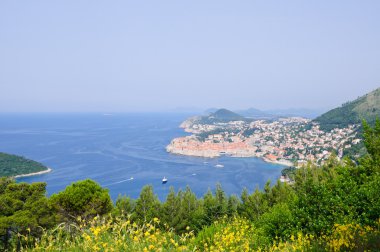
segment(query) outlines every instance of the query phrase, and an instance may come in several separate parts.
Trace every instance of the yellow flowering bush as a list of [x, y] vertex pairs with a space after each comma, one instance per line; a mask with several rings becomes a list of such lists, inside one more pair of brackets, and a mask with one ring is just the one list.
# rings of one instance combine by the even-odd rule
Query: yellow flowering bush
[[20, 251], [100, 251], [104, 252], [111, 251], [208, 251], [230, 251], [268, 251], [272, 252], [309, 251], [377, 251], [380, 246], [380, 219], [375, 227], [363, 226], [356, 224], [335, 224], [330, 236], [323, 235], [316, 237], [312, 235], [299, 233], [291, 236], [287, 240], [263, 241], [260, 232], [249, 220], [240, 217], [224, 218], [203, 229], [195, 236], [190, 227], [186, 227], [187, 233], [180, 235], [175, 234], [173, 230], [164, 224], [159, 229], [160, 219], [154, 218], [151, 222], [139, 224], [128, 219], [110, 217], [100, 218], [96, 217], [88, 223], [78, 218], [77, 224], [60, 224], [55, 229], [43, 232], [42, 237], [33, 241], [33, 237], [20, 235], [24, 240], [29, 241]]
[[380, 234], [379, 230], [380, 222], [380, 218], [377, 223], [378, 227], [374, 228], [369, 226], [362, 226], [358, 224], [335, 224], [334, 229], [332, 235], [327, 238], [327, 246], [330, 251], [371, 251], [371, 247], [377, 248], [380, 247]]
[[253, 251], [253, 243], [255, 234], [254, 232], [254, 228], [251, 222], [243, 218], [236, 217], [231, 220], [224, 219], [218, 222], [217, 220], [212, 226], [206, 228], [202, 231], [198, 235], [195, 242], [197, 244], [197, 248], [201, 251]]
[[380, 225], [380, 220], [379, 218], [376, 228], [368, 226], [362, 226], [358, 224], [335, 224], [331, 234], [327, 236], [322, 234], [320, 237], [315, 237], [311, 235], [304, 235], [300, 232], [296, 237], [292, 235], [289, 241], [283, 241], [275, 243], [270, 249], [270, 251], [332, 251], [336, 252], [341, 251], [378, 251], [380, 247], [380, 233], [379, 229]]
[[298, 233], [296, 236], [292, 235], [289, 241], [285, 241], [275, 242], [269, 250], [271, 252], [282, 252], [305, 251], [309, 251], [312, 247], [311, 243], [312, 243], [314, 237], [311, 235], [303, 235], [302, 233]]
[[163, 231], [157, 228], [159, 221], [156, 217], [152, 222], [146, 223], [140, 225], [128, 219], [114, 218], [109, 217], [107, 218], [96, 218], [88, 223], [83, 222], [79, 225], [70, 225], [71, 232], [68, 232], [68, 227], [62, 224], [52, 231], [45, 232], [40, 239], [36, 240], [33, 248], [24, 247], [23, 250], [44, 251], [129, 251], [192, 251], [193, 249], [186, 247], [194, 237], [192, 230], [180, 236], [177, 235], [170, 229]]

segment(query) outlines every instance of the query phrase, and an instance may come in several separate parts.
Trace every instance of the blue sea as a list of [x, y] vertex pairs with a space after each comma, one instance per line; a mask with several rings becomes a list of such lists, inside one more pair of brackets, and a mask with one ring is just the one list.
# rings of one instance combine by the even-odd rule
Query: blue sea
[[[283, 166], [267, 163], [257, 158], [239, 158], [225, 157], [210, 159], [175, 155], [167, 153], [165, 148], [173, 138], [187, 135], [178, 125], [189, 116], [189, 114], [156, 114], [143, 113], [139, 114], [12, 114], [0, 115], [0, 151], [19, 155], [38, 161], [53, 169], [51, 173], [30, 177], [21, 178], [17, 181], [33, 182], [39, 181], [46, 182], [48, 195], [61, 191], [67, 186], [76, 181], [88, 178], [95, 180], [102, 186], [108, 188], [114, 201], [119, 194], [137, 198], [143, 186], [149, 184], [153, 185], [154, 190], [160, 199], [164, 200], [172, 185], [175, 190], [184, 189], [188, 186], [200, 197], [210, 189], [214, 189], [216, 184], [220, 183], [227, 194], [241, 194], [243, 188], [253, 191], [257, 186], [262, 188], [267, 180], [274, 182], [278, 179]], [[161, 181], [164, 176], [168, 179], [168, 184], [162, 184]], [[224, 168], [216, 168], [215, 164], [223, 164]]]

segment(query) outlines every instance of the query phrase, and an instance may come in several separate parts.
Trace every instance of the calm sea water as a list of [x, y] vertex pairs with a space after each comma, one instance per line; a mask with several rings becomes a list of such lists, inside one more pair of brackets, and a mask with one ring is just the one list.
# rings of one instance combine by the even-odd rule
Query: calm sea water
[[[274, 181], [279, 177], [282, 166], [266, 163], [256, 158], [234, 158], [224, 157], [215, 159], [180, 156], [167, 153], [165, 148], [172, 138], [186, 135], [178, 126], [189, 114], [127, 114], [113, 115], [91, 114], [63, 114], [58, 115], [0, 115], [0, 151], [24, 156], [40, 162], [53, 169], [51, 173], [42, 175], [18, 179], [18, 181], [32, 182], [40, 181], [47, 182], [47, 190], [49, 195], [64, 189], [69, 183], [88, 178], [95, 180], [103, 186], [108, 188], [113, 199], [122, 194], [137, 198], [142, 187], [147, 184], [152, 184], [156, 193], [162, 201], [172, 185], [176, 190], [183, 189], [188, 185], [199, 196], [203, 195], [209, 188], [214, 189], [217, 182], [221, 184], [226, 193], [239, 195], [245, 186], [251, 191], [257, 186], [262, 187], [268, 179]], [[168, 183], [164, 185], [160, 182], [164, 176], [168, 179]], [[223, 164], [225, 168], [215, 168], [218, 163]]]

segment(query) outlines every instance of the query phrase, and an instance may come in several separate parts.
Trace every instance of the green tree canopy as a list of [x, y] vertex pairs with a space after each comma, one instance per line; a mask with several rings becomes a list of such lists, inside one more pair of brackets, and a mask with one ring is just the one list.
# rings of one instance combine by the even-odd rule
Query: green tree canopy
[[150, 185], [146, 186], [144, 186], [141, 192], [139, 197], [136, 202], [135, 213], [138, 220], [141, 220], [147, 222], [147, 221], [151, 221], [154, 217], [158, 217], [159, 212], [160, 208], [160, 202], [158, 199], [157, 195], [155, 195], [153, 191], [153, 187]]
[[73, 183], [65, 188], [65, 190], [51, 196], [51, 202], [65, 221], [72, 221], [79, 217], [83, 219], [89, 219], [97, 215], [102, 215], [107, 213], [111, 211], [113, 207], [112, 201], [108, 192], [108, 189], [105, 189], [95, 182], [89, 179]]
[[34, 183], [30, 184], [24, 183], [16, 183], [13, 180], [5, 178], [0, 178], [0, 237], [2, 238], [0, 241], [0, 249], [7, 249], [9, 240], [16, 237], [14, 234], [18, 233], [23, 234], [29, 233], [33, 235], [38, 236], [42, 231], [41, 227], [45, 228], [50, 227], [56, 223], [54, 214], [45, 195], [46, 191], [46, 183]]

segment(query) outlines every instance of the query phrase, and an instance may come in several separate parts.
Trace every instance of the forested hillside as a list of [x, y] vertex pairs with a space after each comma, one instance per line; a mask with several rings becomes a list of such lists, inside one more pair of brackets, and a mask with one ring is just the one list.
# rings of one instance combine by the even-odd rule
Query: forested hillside
[[333, 156], [322, 166], [307, 165], [294, 171], [294, 183], [289, 184], [277, 182], [272, 187], [269, 181], [263, 190], [251, 188], [242, 192], [240, 196], [226, 195], [221, 185], [217, 185], [215, 190], [207, 192], [203, 197], [197, 198], [190, 188], [177, 191], [171, 190], [164, 203], [159, 201], [152, 186], [145, 186], [136, 200], [121, 195], [113, 205], [108, 192], [94, 181], [88, 180], [80, 181], [68, 186], [65, 190], [48, 198], [44, 195], [46, 184], [42, 183], [27, 184], [15, 182], [7, 178], [0, 179], [0, 249], [5, 250], [60, 251], [380, 251], [380, 120], [372, 127], [364, 122], [364, 143], [368, 153], [356, 163], [347, 158], [340, 161]]
[[379, 88], [351, 102], [348, 102], [339, 107], [329, 111], [322, 115], [316, 118], [314, 121], [320, 123], [322, 129], [328, 131], [332, 130], [334, 128], [342, 128], [346, 127], [351, 124], [360, 124], [363, 119], [372, 124], [374, 123], [377, 117], [380, 117], [380, 88]]
[[226, 109], [220, 109], [206, 116], [203, 116], [199, 118], [198, 123], [205, 124], [221, 123], [233, 121], [241, 121], [250, 120], [246, 118], [245, 117]]
[[0, 177], [3, 176], [15, 176], [17, 175], [33, 173], [43, 171], [48, 169], [48, 168], [40, 163], [20, 156], [3, 153], [0, 152]]

